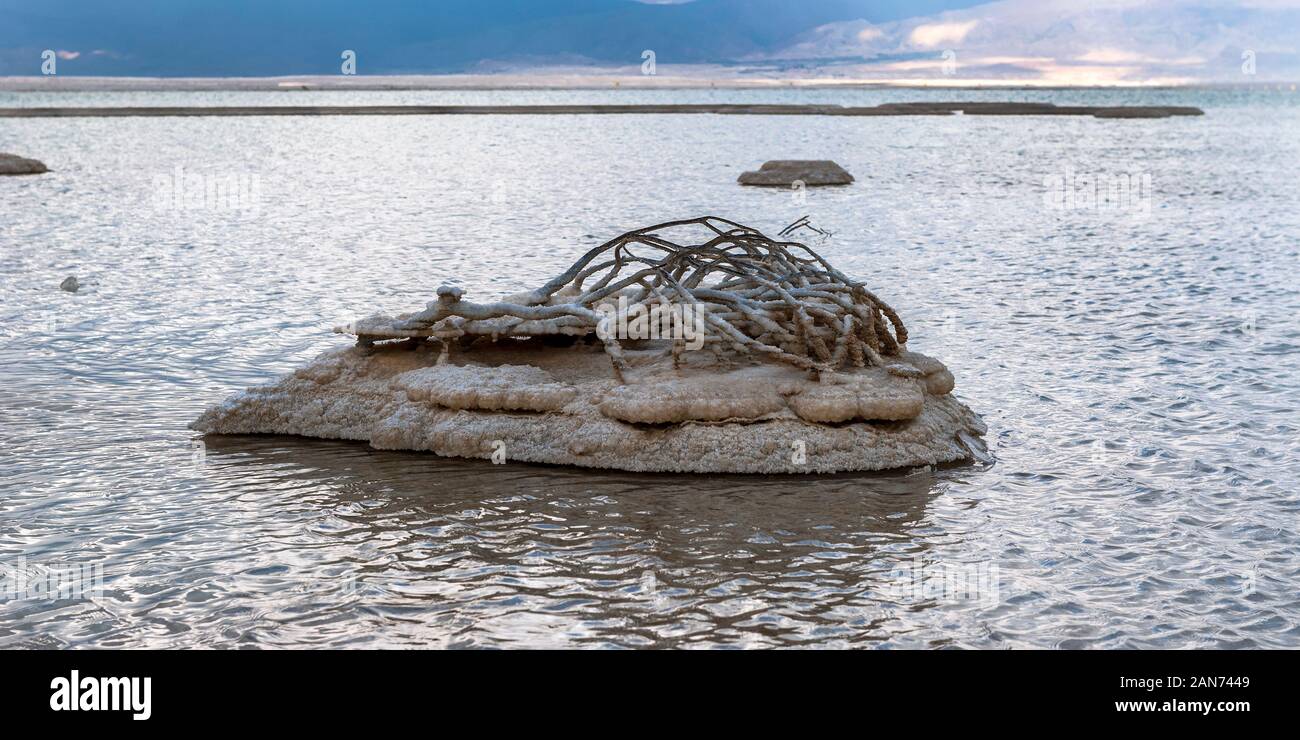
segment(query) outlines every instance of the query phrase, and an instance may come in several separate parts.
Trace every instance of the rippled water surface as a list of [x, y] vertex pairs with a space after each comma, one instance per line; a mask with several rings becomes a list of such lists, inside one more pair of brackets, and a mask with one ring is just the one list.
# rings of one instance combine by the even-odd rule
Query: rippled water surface
[[[45, 160], [52, 174], [0, 180], [0, 560], [8, 569], [10, 593], [0, 592], [0, 646], [479, 646], [1300, 647], [1298, 265], [1300, 113], [1295, 93], [1199, 91], [1033, 92], [1034, 100], [1200, 105], [1205, 117], [1156, 120], [995, 117], [506, 116], [0, 120], [0, 149]], [[373, 311], [421, 307], [438, 284], [457, 280], [476, 299], [538, 283], [602, 240], [631, 227], [711, 212], [773, 232], [803, 214], [834, 235], [816, 248], [900, 309], [917, 349], [943, 358], [958, 376], [957, 394], [988, 421], [992, 464], [833, 477], [650, 476], [378, 452], [360, 444], [272, 437], [198, 438], [185, 427], [204, 407], [239, 389], [268, 381], [347, 339], [328, 333], [329, 325]], [[737, 187], [736, 175], [770, 158], [833, 158], [858, 177], [856, 185], [806, 194]], [[155, 195], [178, 170], [188, 175], [258, 177], [257, 209], [164, 207]], [[1121, 210], [1052, 208], [1047, 177], [1149, 176], [1151, 186]], [[103, 586], [85, 598], [55, 599], [12, 588], [17, 575], [74, 564], [100, 569]], [[867, 93], [691, 91], [674, 98], [872, 103]], [[539, 102], [543, 94], [477, 92], [470, 101], [332, 93], [326, 102]], [[2, 105], [151, 104], [147, 95], [128, 98], [7, 94]], [[280, 93], [203, 94], [191, 102], [253, 104]], [[585, 102], [628, 102], [616, 93], [582, 93]], [[58, 289], [69, 274], [84, 285], [76, 294]], [[156, 104], [184, 104], [175, 94], [156, 94]]]

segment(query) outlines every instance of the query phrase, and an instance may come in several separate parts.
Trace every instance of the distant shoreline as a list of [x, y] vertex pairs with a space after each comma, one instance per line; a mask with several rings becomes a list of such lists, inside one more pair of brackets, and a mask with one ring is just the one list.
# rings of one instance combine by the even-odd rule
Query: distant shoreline
[[1202, 109], [1188, 106], [1059, 106], [1049, 103], [1001, 102], [909, 102], [860, 107], [832, 105], [738, 104], [533, 105], [441, 105], [273, 106], [152, 106], [118, 107], [24, 107], [0, 108], [0, 118], [131, 117], [288, 116], [393, 115], [591, 115], [672, 114], [869, 116], [1006, 115], [1092, 116], [1098, 118], [1159, 118], [1203, 115]]
[[1105, 90], [1237, 89], [1272, 89], [1293, 86], [1290, 82], [1212, 83], [1182, 85], [1146, 84], [1095, 86], [1073, 86], [1037, 84], [1031, 81], [959, 79], [941, 80], [802, 78], [715, 78], [663, 75], [641, 75], [633, 69], [626, 74], [584, 74], [580, 73], [441, 75], [234, 77], [192, 78], [39, 76], [0, 77], [0, 92], [151, 92], [270, 91], [422, 91], [559, 90], [680, 90], [873, 89]]

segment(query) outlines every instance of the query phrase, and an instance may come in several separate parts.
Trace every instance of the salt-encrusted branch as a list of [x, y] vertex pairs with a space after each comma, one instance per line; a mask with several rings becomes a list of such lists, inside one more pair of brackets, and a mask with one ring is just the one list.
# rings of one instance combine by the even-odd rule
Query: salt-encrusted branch
[[[683, 304], [702, 314], [706, 344], [729, 345], [742, 354], [757, 354], [813, 371], [833, 370], [844, 365], [882, 365], [907, 342], [907, 331], [896, 312], [859, 282], [851, 280], [803, 243], [771, 239], [756, 230], [722, 218], [706, 217], [664, 223], [630, 231], [589, 251], [563, 273], [534, 291], [500, 302], [480, 304], [464, 301], [462, 290], [444, 285], [424, 311], [401, 318], [373, 317], [335, 330], [357, 335], [360, 342], [427, 336], [445, 341], [464, 336], [592, 335], [605, 317], [625, 321], [656, 306]], [[621, 381], [626, 364], [617, 332], [598, 332]], [[668, 238], [666, 232], [701, 226], [710, 236], [698, 243], [680, 244]], [[664, 337], [673, 340], [665, 351], [679, 361], [682, 337]], [[806, 216], [780, 232], [783, 236], [808, 225]]]

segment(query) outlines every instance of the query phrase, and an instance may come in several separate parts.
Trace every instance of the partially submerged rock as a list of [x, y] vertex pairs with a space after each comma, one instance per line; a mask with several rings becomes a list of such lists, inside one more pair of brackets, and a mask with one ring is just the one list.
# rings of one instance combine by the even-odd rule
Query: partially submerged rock
[[39, 174], [48, 172], [48, 168], [40, 161], [12, 154], [0, 152], [0, 175], [16, 175]]
[[[953, 377], [939, 360], [906, 349], [907, 333], [896, 313], [860, 283], [850, 280], [802, 244], [773, 241], [758, 232], [722, 219], [705, 218], [631, 231], [593, 250], [545, 287], [497, 303], [471, 304], [460, 289], [444, 287], [424, 311], [395, 317], [373, 316], [335, 330], [357, 335], [357, 346], [333, 349], [273, 385], [247, 390], [208, 410], [191, 426], [203, 432], [230, 434], [268, 433], [363, 440], [380, 449], [426, 450], [445, 455], [660, 472], [753, 473], [860, 471], [935, 464], [979, 456], [983, 422], [950, 395]], [[646, 337], [635, 321], [648, 311], [685, 313], [684, 305], [702, 311], [699, 323], [662, 321], [671, 332]], [[705, 239], [683, 247], [667, 237], [685, 226], [704, 231]]]
[[808, 187], [852, 184], [855, 180], [853, 176], [836, 163], [829, 160], [774, 160], [763, 163], [758, 171], [743, 172], [738, 179], [739, 184], [753, 186], [790, 187], [796, 182], [801, 182]]

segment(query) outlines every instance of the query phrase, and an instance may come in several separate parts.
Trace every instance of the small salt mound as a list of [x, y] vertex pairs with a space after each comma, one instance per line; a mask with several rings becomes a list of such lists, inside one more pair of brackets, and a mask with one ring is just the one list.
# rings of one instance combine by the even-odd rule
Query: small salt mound
[[16, 175], [41, 174], [49, 171], [45, 164], [37, 160], [6, 153], [0, 153], [0, 175]]
[[902, 350], [899, 354], [900, 361], [917, 369], [920, 374], [919, 378], [924, 384], [926, 392], [931, 395], [943, 395], [951, 392], [955, 386], [955, 379], [953, 375], [942, 362], [932, 357], [917, 352]]
[[675, 379], [621, 386], [612, 390], [600, 404], [600, 412], [609, 418], [632, 423], [676, 423], [691, 421], [753, 420], [783, 410], [787, 404], [775, 387], [752, 387], [731, 382], [727, 376], [712, 378]]
[[577, 390], [571, 386], [556, 382], [549, 372], [533, 366], [507, 365], [493, 367], [445, 365], [438, 365], [401, 374], [394, 381], [394, 385], [404, 391], [410, 400], [453, 409], [473, 409], [490, 411], [517, 410], [543, 412], [560, 410], [577, 396]]
[[819, 383], [810, 383], [799, 393], [789, 398], [790, 408], [803, 420], [815, 423], [837, 423], [852, 420], [877, 421], [895, 421], [915, 418], [920, 415], [924, 402], [924, 393], [920, 384], [914, 380], [896, 377], [884, 372], [877, 371], [862, 375], [836, 376]]
[[741, 185], [790, 187], [796, 182], [801, 182], [808, 187], [852, 184], [855, 178], [835, 162], [828, 160], [772, 160], [762, 164], [759, 170], [744, 172], [739, 176], [738, 181]]

